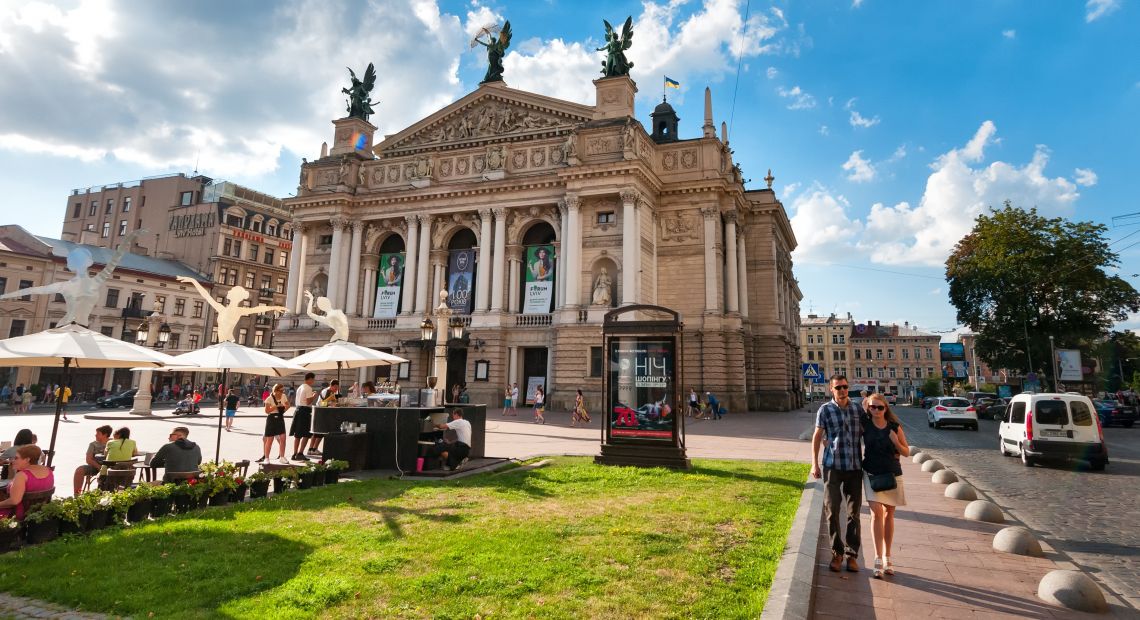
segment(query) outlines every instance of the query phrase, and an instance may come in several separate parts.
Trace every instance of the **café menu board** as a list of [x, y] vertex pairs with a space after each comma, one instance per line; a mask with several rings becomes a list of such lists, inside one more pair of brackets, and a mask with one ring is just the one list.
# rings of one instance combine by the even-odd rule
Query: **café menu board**
[[640, 340], [615, 338], [610, 341], [609, 388], [610, 413], [607, 418], [611, 436], [629, 439], [672, 440], [676, 421], [676, 403], [669, 401], [675, 392], [675, 344], [673, 340]]

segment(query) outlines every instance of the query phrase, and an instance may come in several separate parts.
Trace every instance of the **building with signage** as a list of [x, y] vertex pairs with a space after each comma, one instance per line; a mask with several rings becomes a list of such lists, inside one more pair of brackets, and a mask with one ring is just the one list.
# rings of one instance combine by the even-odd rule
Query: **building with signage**
[[[199, 348], [209, 336], [208, 318], [193, 287], [176, 280], [180, 276], [197, 278], [207, 290], [214, 286], [209, 280], [181, 262], [127, 253], [107, 282], [102, 301], [91, 315], [88, 327], [107, 336], [135, 342], [137, 332], [147, 317], [157, 306], [169, 331], [168, 341], [163, 345], [165, 352], [175, 354]], [[113, 253], [112, 249], [35, 236], [17, 225], [0, 226], [0, 294], [70, 280], [74, 275], [65, 267], [68, 253], [80, 247], [91, 253], [94, 260], [92, 273], [101, 271]], [[29, 334], [53, 327], [66, 311], [61, 297], [46, 294], [0, 300], [0, 336], [11, 337]], [[120, 386], [133, 387], [130, 369], [72, 369], [74, 392], [87, 394]], [[14, 385], [59, 381], [60, 368], [0, 368], [0, 379]]]
[[[713, 392], [731, 411], [788, 409], [801, 401], [798, 331], [800, 292], [792, 272], [791, 252], [797, 244], [784, 209], [771, 187], [748, 191], [721, 129], [719, 137], [707, 91], [703, 124], [696, 131], [682, 132], [675, 110], [663, 101], [643, 120], [634, 111], [636, 85], [627, 77], [596, 79], [596, 105], [583, 105], [490, 83], [373, 145], [374, 125], [358, 117], [335, 120], [332, 147], [302, 167], [297, 197], [285, 201], [294, 213], [293, 240], [299, 257], [290, 263], [287, 305], [294, 314], [280, 321], [274, 346], [304, 350], [326, 343], [330, 335], [305, 316], [304, 290], [325, 294], [349, 316], [353, 342], [401, 354], [412, 362], [392, 372], [412, 386], [422, 387], [431, 370], [433, 343], [422, 338], [420, 324], [438, 303], [441, 289], [455, 314], [456, 337], [448, 339], [448, 376], [438, 378], [443, 389], [465, 384], [472, 402], [501, 403], [505, 386], [516, 383], [528, 403], [535, 385], [545, 385], [551, 411], [567, 411], [580, 387], [590, 407], [599, 408], [603, 365], [601, 323], [606, 312], [621, 305], [654, 304], [680, 311], [684, 323], [683, 378], [686, 386]], [[361, 372], [358, 379], [388, 374], [381, 369]]]
[[844, 319], [833, 314], [828, 317], [810, 315], [800, 321], [802, 363], [818, 363], [825, 378], [837, 373], [846, 375], [853, 389], [906, 395], [920, 387], [927, 378], [940, 376], [942, 363], [939, 348], [940, 336], [923, 332], [905, 322], [902, 326], [896, 324], [881, 325], [879, 321], [859, 323], [848, 313]]
[[[288, 212], [277, 198], [225, 181], [215, 181], [207, 177], [175, 174], [71, 192], [63, 227], [63, 239], [103, 247], [113, 247], [132, 230], [144, 229], [149, 232], [138, 239], [132, 252], [152, 257], [179, 260], [216, 284], [212, 292], [221, 303], [232, 286], [241, 285], [252, 293], [248, 304], [284, 305], [292, 232]], [[262, 348], [270, 348], [274, 318], [269, 315], [242, 318], [234, 334], [240, 344]], [[212, 325], [212, 312], [207, 306], [205, 310]], [[212, 335], [205, 344], [215, 341], [216, 336]]]
[[850, 350], [846, 344], [855, 324], [850, 313], [843, 317], [833, 313], [828, 316], [810, 314], [800, 320], [799, 338], [801, 361], [805, 364], [815, 364], [823, 380], [807, 384], [809, 391], [826, 392], [826, 379], [835, 374], [846, 374], [849, 367], [848, 363]]

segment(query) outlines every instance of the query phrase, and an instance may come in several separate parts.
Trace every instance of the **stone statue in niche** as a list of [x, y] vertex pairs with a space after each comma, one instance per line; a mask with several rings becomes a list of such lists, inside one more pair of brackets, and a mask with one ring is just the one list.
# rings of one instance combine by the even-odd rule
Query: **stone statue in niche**
[[306, 312], [308, 316], [316, 322], [333, 330], [334, 334], [329, 342], [342, 341], [347, 341], [349, 333], [349, 325], [347, 317], [342, 310], [334, 309], [330, 300], [323, 296], [314, 298], [316, 305], [324, 314], [319, 316], [313, 312], [314, 294], [306, 289], [305, 296], [308, 301]]
[[595, 280], [593, 289], [592, 300], [592, 305], [609, 307], [611, 304], [611, 288], [612, 282], [605, 267], [602, 267], [599, 274]]

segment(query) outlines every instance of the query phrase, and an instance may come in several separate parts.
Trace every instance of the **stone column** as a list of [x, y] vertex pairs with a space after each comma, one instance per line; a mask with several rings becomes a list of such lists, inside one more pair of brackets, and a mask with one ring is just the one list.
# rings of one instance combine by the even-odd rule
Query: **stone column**
[[567, 262], [568, 256], [564, 253], [567, 245], [569, 223], [565, 201], [559, 201], [558, 206], [560, 229], [558, 239], [555, 243], [557, 262], [556, 267], [555, 300], [554, 309], [561, 309], [566, 303], [566, 280]]
[[[518, 348], [515, 346], [508, 346], [507, 371], [507, 382], [512, 385], [517, 383], [517, 352]], [[525, 390], [525, 386], [520, 392], [520, 397], [523, 397], [523, 393]], [[515, 407], [519, 407], [520, 403], [513, 403]]]
[[[347, 268], [351, 261], [351, 257], [350, 252], [351, 246], [350, 242], [342, 243], [340, 264], [343, 272], [339, 278], [340, 288], [337, 300], [333, 307], [342, 309], [346, 309], [347, 294], [349, 278], [349, 274]], [[348, 231], [348, 225], [346, 225], [346, 234]]]
[[705, 254], [704, 258], [705, 276], [705, 313], [711, 313], [718, 311], [717, 294], [716, 241], [716, 227], [719, 222], [719, 210], [715, 207], [706, 207], [701, 209], [704, 222], [704, 248]]
[[622, 190], [620, 194], [623, 206], [622, 223], [623, 236], [622, 261], [622, 305], [629, 305], [637, 302], [636, 286], [637, 281], [638, 259], [640, 250], [639, 233], [637, 226], [637, 215], [636, 206], [639, 195], [637, 191], [632, 189]]
[[478, 211], [480, 219], [480, 235], [478, 257], [478, 271], [476, 285], [476, 292], [474, 308], [476, 312], [486, 312], [489, 308], [489, 300], [488, 296], [492, 269], [491, 264], [491, 209], [482, 209]]
[[497, 312], [502, 311], [504, 272], [506, 268], [505, 254], [506, 248], [505, 243], [506, 231], [506, 209], [497, 208], [492, 210], [495, 218], [494, 239], [494, 246], [491, 293], [491, 312]]
[[432, 258], [433, 278], [432, 290], [439, 292], [446, 288], [445, 280], [446, 272], [446, 258], [440, 255], [441, 251], [436, 253]]
[[521, 271], [521, 247], [513, 244], [508, 251], [508, 256], [510, 268], [509, 273], [509, 295], [508, 312], [516, 313], [520, 311], [519, 302], [519, 295]]
[[404, 273], [402, 279], [402, 313], [408, 315], [413, 314], [415, 307], [417, 280], [416, 274], [418, 269], [418, 233], [420, 216], [416, 215], [405, 216], [407, 227], [405, 238], [406, 244], [406, 254], [404, 264]]
[[358, 302], [359, 298], [360, 278], [360, 261], [363, 227], [363, 222], [357, 220], [350, 223], [352, 233], [349, 260], [349, 269], [345, 309], [348, 316], [359, 316], [360, 310]]
[[369, 260], [364, 263], [371, 266], [364, 267], [363, 272], [362, 305], [361, 316], [368, 318], [372, 317], [374, 312], [374, 297], [376, 286], [376, 264], [375, 259], [370, 256], [366, 255]]
[[288, 280], [286, 290], [286, 306], [291, 314], [297, 311], [297, 302], [299, 297], [300, 279], [301, 275], [300, 272], [301, 262], [298, 258], [297, 253], [303, 244], [303, 225], [299, 222], [294, 222], [293, 227], [291, 257], [289, 264]]
[[737, 268], [739, 284], [738, 288], [739, 302], [739, 309], [740, 313], [743, 317], [747, 318], [749, 314], [748, 303], [748, 282], [747, 263], [746, 240], [742, 224], [741, 229], [741, 234], [737, 244]]
[[420, 215], [420, 237], [418, 247], [418, 264], [416, 276], [415, 314], [420, 315], [425, 314], [431, 302], [431, 285], [429, 281], [429, 256], [431, 249], [430, 231], [431, 227], [431, 215]]
[[736, 225], [736, 212], [725, 213], [725, 240], [726, 244], [724, 253], [726, 272], [726, 312], [734, 313], [739, 311], [738, 296], [737, 242]]
[[298, 281], [294, 290], [295, 300], [295, 306], [291, 308], [294, 313], [299, 314], [304, 311], [304, 297], [303, 293], [307, 286], [305, 281], [307, 269], [307, 254], [310, 248], [308, 240], [310, 231], [306, 229], [305, 225], [299, 222], [295, 222], [294, 226], [301, 228], [300, 242], [300, 246], [294, 245], [291, 249], [290, 261], [299, 263], [298, 274]]
[[566, 286], [564, 297], [564, 305], [572, 307], [581, 306], [580, 286], [581, 266], [581, 243], [579, 198], [575, 195], [568, 195], [565, 199], [567, 211], [567, 236], [563, 243], [563, 253], [566, 258], [567, 267], [565, 273]]
[[343, 268], [342, 264], [343, 230], [348, 223], [346, 219], [336, 215], [330, 221], [333, 230], [328, 279], [328, 289], [326, 295], [335, 307], [340, 307], [336, 300], [340, 297]]

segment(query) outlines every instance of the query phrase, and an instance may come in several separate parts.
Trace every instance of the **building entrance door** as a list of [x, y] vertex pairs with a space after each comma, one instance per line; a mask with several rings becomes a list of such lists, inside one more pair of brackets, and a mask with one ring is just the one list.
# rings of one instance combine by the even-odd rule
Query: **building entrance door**
[[448, 357], [447, 375], [445, 385], [446, 389], [445, 396], [445, 402], [455, 402], [458, 400], [454, 398], [454, 386], [461, 386], [466, 382], [467, 354], [468, 352], [466, 348], [449, 348]]
[[541, 385], [545, 393], [549, 391], [546, 381], [547, 373], [548, 349], [544, 347], [523, 349], [522, 381], [524, 390], [523, 396], [525, 404], [533, 404], [533, 398], [536, 385]]

